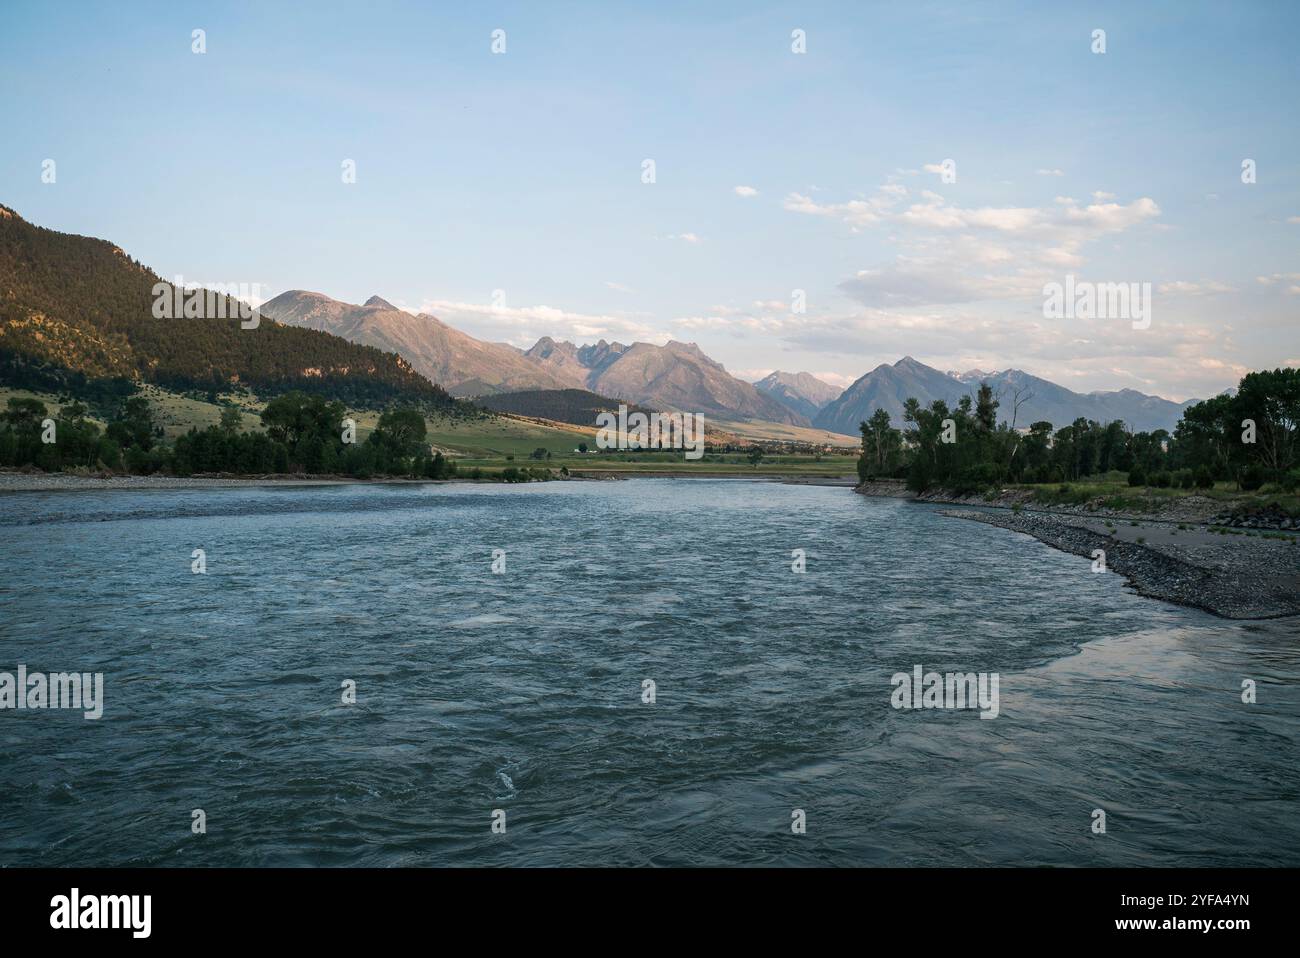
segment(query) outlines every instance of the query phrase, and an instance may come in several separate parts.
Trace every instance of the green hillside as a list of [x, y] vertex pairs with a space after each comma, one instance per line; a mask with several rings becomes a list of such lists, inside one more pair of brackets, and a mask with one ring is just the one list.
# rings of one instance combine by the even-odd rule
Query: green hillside
[[[0, 206], [0, 385], [67, 393], [91, 400], [129, 392], [132, 379], [179, 391], [249, 389], [266, 398], [297, 389], [359, 406], [376, 407], [397, 400], [430, 408], [454, 408], [445, 391], [418, 374], [401, 357], [317, 331], [281, 326], [263, 316], [255, 329], [241, 328], [240, 319], [155, 319], [153, 287], [161, 278], [106, 240], [56, 232], [30, 224], [11, 210]], [[220, 296], [227, 316], [237, 316], [235, 301]]]

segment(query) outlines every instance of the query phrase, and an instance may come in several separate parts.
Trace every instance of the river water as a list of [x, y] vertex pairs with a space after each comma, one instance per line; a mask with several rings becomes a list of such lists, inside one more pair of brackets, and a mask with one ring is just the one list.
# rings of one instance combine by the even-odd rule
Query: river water
[[[735, 480], [639, 479], [521, 485], [373, 485], [35, 493], [0, 495], [0, 672], [103, 672], [104, 712], [98, 721], [71, 710], [0, 710], [0, 865], [1300, 865], [1300, 622], [1236, 623], [1129, 594], [1120, 578], [1016, 533], [942, 516], [928, 506], [856, 496], [846, 489]], [[999, 711], [892, 708], [891, 675], [931, 670], [998, 673]], [[1242, 680], [1256, 682], [1256, 703], [1242, 703]], [[193, 550], [205, 550], [206, 574], [192, 572]], [[204, 810], [207, 834], [193, 834], [194, 809]], [[806, 572], [792, 572], [792, 550], [804, 550]], [[802, 810], [806, 833], [792, 832], [794, 810]], [[494, 811], [504, 812], [505, 833], [493, 833]], [[343, 703], [345, 682], [355, 683], [355, 704]]]

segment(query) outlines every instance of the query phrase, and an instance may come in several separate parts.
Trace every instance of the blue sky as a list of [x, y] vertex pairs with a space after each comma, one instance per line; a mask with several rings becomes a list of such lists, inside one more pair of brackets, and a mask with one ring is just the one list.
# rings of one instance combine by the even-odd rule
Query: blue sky
[[[942, 369], [1021, 367], [1081, 391], [1128, 387], [1182, 399], [1231, 386], [1246, 369], [1300, 363], [1300, 139], [1296, 3], [936, 4], [680, 3], [350, 4], [5, 3], [0, 8], [0, 201], [41, 226], [109, 238], [165, 276], [210, 283], [260, 283], [267, 296], [300, 287], [356, 303], [376, 293], [405, 308], [426, 310], [477, 336], [528, 346], [538, 337], [695, 342], [738, 375], [755, 378], [773, 369], [812, 371], [840, 384], [907, 353]], [[1044, 319], [1042, 286], [1069, 273], [1083, 281], [1152, 283], [1152, 325], [1139, 331], [1123, 320]], [[1244, 158], [1256, 160], [1257, 182], [1240, 182]], [[191, 52], [193, 29], [206, 30], [207, 53]], [[956, 182], [926, 170], [954, 159]], [[791, 52], [792, 30], [805, 30], [807, 53]], [[1106, 53], [1092, 53], [1092, 30], [1106, 30]], [[56, 182], [41, 182], [43, 160], [56, 160]], [[494, 29], [505, 30], [506, 53], [491, 53]], [[342, 183], [341, 163], [356, 161], [356, 183]], [[805, 290], [807, 311], [792, 312], [792, 290]], [[642, 183], [642, 160], [654, 159], [656, 182]]]

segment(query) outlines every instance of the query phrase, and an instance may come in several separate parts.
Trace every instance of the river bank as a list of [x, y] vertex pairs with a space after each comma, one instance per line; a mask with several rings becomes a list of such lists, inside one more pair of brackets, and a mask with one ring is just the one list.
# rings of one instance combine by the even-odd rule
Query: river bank
[[1242, 521], [1224, 514], [1224, 503], [1197, 494], [1153, 501], [1150, 512], [1108, 508], [1098, 502], [1046, 505], [1039, 503], [1032, 490], [1012, 488], [986, 495], [956, 496], [936, 489], [919, 495], [907, 489], [901, 481], [879, 480], [859, 485], [854, 492], [871, 497], [894, 498], [955, 507], [940, 511], [945, 516], [975, 521], [1030, 535], [1049, 546], [1093, 560], [1096, 549], [1105, 552], [1106, 571], [1123, 575], [1137, 594], [1195, 608], [1229, 619], [1266, 619], [1300, 614], [1300, 549], [1287, 516], [1271, 517], [1254, 532], [1227, 528]]
[[1267, 619], [1300, 614], [1300, 547], [1288, 540], [1252, 538], [1214, 533], [1203, 527], [1172, 528], [1169, 524], [1132, 521], [1122, 524], [1043, 513], [1019, 513], [970, 509], [943, 509], [944, 516], [976, 521], [1029, 535], [1050, 546], [1089, 559], [1097, 567], [1097, 549], [1104, 553], [1105, 572], [1123, 575], [1137, 594], [1199, 609], [1229, 619]]
[[1205, 496], [1191, 495], [1152, 502], [1151, 512], [1109, 508], [1097, 502], [1043, 506], [1029, 489], [1001, 489], [989, 495], [957, 496], [936, 489], [919, 495], [893, 480], [864, 483], [853, 490], [860, 495], [954, 506], [941, 511], [942, 515], [979, 522], [1028, 535], [1054, 548], [1093, 560], [1097, 549], [1105, 553], [1105, 570], [1124, 576], [1139, 595], [1201, 609], [1227, 619], [1268, 619], [1300, 614], [1300, 550], [1288, 516], [1269, 516], [1250, 532], [1228, 527], [1242, 524], [1242, 519], [1224, 515], [1224, 504]]

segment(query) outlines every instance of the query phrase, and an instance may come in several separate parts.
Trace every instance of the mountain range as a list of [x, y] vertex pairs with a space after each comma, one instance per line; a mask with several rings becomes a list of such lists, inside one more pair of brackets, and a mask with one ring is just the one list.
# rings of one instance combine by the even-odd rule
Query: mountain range
[[[544, 336], [526, 351], [509, 344], [481, 341], [427, 314], [408, 314], [377, 295], [357, 306], [301, 289], [283, 293], [259, 307], [267, 321], [257, 330], [241, 329], [238, 320], [158, 320], [152, 316], [153, 290], [160, 277], [108, 241], [40, 228], [0, 205], [0, 382], [29, 388], [84, 389], [87, 383], [141, 379], [180, 389], [214, 389], [240, 383], [268, 396], [290, 389], [306, 389], [365, 404], [402, 399], [448, 404], [448, 395], [471, 397], [505, 393], [585, 390], [598, 396], [656, 409], [701, 413], [718, 420], [771, 422], [852, 435], [876, 409], [885, 409], [900, 426], [906, 398], [954, 403], [987, 380], [1001, 400], [1000, 417], [1022, 427], [1044, 419], [1058, 428], [1082, 417], [1104, 422], [1121, 420], [1135, 430], [1173, 429], [1186, 405], [1130, 390], [1081, 394], [1021, 371], [945, 373], [908, 357], [865, 374], [842, 392], [808, 373], [773, 372], [755, 384], [736, 378], [693, 343], [598, 343], [581, 346]], [[576, 399], [542, 397], [542, 405], [574, 406]]]
[[755, 419], [808, 427], [810, 419], [790, 409], [747, 382], [730, 375], [723, 366], [705, 355], [696, 344], [671, 341], [662, 346], [641, 342], [627, 346], [602, 340], [594, 345], [580, 347], [545, 337], [524, 354], [559, 375], [569, 375], [574, 384], [596, 393], [657, 408], [693, 412], [724, 419]]
[[662, 346], [639, 342], [628, 345], [603, 341], [584, 347], [544, 337], [526, 352], [508, 344], [484, 342], [452, 328], [432, 315], [406, 313], [374, 295], [361, 306], [336, 301], [319, 293], [293, 289], [260, 306], [262, 314], [284, 324], [318, 330], [401, 355], [412, 367], [456, 396], [466, 397], [524, 390], [576, 388], [653, 408], [694, 412], [725, 419], [755, 419], [808, 427], [809, 419], [732, 375], [693, 344], [672, 341]]
[[[652, 408], [694, 412], [724, 420], [757, 420], [818, 428], [851, 436], [876, 409], [884, 409], [901, 426], [905, 399], [915, 396], [924, 406], [939, 398], [952, 405], [987, 381], [1000, 398], [999, 418], [1022, 427], [1044, 419], [1059, 428], [1081, 417], [1103, 422], [1121, 420], [1135, 430], [1173, 429], [1187, 403], [1178, 403], [1131, 390], [1079, 393], [1020, 370], [944, 372], [906, 356], [892, 365], [881, 364], [842, 391], [805, 372], [774, 372], [753, 384], [738, 379], [694, 344], [670, 341], [666, 344], [599, 342], [582, 346], [544, 336], [526, 351], [505, 343], [484, 342], [451, 327], [432, 315], [407, 313], [375, 295], [360, 306], [341, 302], [319, 293], [293, 289], [263, 304], [260, 311], [280, 323], [318, 330], [402, 356], [417, 371], [459, 397], [480, 397], [499, 393], [576, 389]], [[1017, 390], [1022, 401], [1015, 409]]]
[[[1198, 400], [1179, 403], [1128, 389], [1081, 394], [1017, 369], [988, 373], [977, 370], [962, 374], [943, 373], [908, 356], [891, 365], [882, 364], [857, 380], [813, 417], [815, 427], [850, 434], [878, 408], [889, 412], [897, 428], [902, 422], [904, 401], [914, 396], [923, 406], [940, 399], [951, 405], [965, 395], [973, 395], [981, 382], [987, 382], [999, 398], [999, 419], [1023, 427], [1044, 419], [1059, 428], [1081, 417], [1105, 423], [1119, 419], [1136, 431], [1173, 430], [1184, 409]], [[1015, 404], [1018, 390], [1021, 402], [1017, 411]]]
[[289, 290], [261, 305], [260, 312], [278, 323], [322, 331], [348, 340], [399, 354], [418, 372], [458, 397], [531, 389], [560, 389], [572, 384], [563, 377], [557, 376], [526, 358], [520, 350], [507, 344], [481, 341], [451, 327], [429, 314], [413, 315], [374, 295], [362, 305], [349, 304], [312, 291]]
[[772, 397], [793, 411], [812, 420], [821, 409], [839, 396], [843, 390], [826, 383], [807, 372], [794, 373], [775, 371], [754, 384], [756, 388]]

